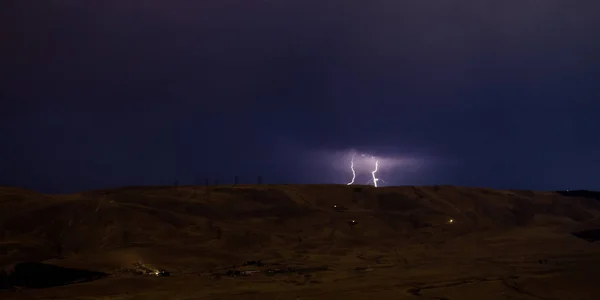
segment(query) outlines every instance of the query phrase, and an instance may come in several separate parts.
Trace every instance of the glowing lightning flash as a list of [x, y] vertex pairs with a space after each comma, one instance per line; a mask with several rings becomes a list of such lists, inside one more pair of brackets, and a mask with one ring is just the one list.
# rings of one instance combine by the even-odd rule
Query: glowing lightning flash
[[[378, 171], [379, 164], [379, 160], [372, 156], [370, 157], [375, 160], [375, 167], [373, 171], [371, 172], [372, 176], [372, 178], [369, 182], [369, 184], [372, 180], [374, 187], [378, 187], [378, 182], [381, 179], [377, 178], [376, 174]], [[352, 155], [351, 163], [350, 164], [350, 168], [352, 172], [352, 180], [346, 185], [351, 185], [355, 183], [356, 175], [355, 166], [354, 161], [356, 153]], [[365, 154], [361, 154], [362, 158], [367, 156]]]
[[352, 176], [353, 174], [351, 182], [347, 183], [347, 185], [352, 185], [354, 183], [356, 176], [355, 170], [354, 167], [354, 160], [355, 154], [353, 154], [351, 161], [350, 167], [352, 171]]
[[376, 160], [375, 163], [375, 169], [371, 172], [372, 176], [373, 183], [374, 187], [376, 187], [378, 186], [377, 183], [379, 179], [376, 176], [376, 172], [377, 174], [378, 168], [379, 160]]

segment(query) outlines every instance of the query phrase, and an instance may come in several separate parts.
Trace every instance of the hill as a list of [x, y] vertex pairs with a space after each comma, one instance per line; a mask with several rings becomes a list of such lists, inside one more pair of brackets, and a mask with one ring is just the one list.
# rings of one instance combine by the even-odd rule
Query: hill
[[[0, 188], [0, 267], [4, 265], [0, 285], [10, 289], [0, 292], [0, 298], [65, 299], [135, 299], [317, 299], [326, 298], [363, 299], [368, 296], [383, 299], [563, 299], [598, 299], [600, 289], [591, 277], [600, 262], [600, 249], [593, 234], [600, 226], [600, 201], [580, 193], [497, 190], [446, 186], [418, 187], [384, 187], [328, 185], [239, 185], [235, 186], [128, 187], [66, 195], [48, 195], [11, 187]], [[13, 286], [46, 287], [82, 281], [90, 282], [45, 289], [20, 289], [15, 293]], [[148, 276], [155, 271], [164, 270], [169, 277]]]

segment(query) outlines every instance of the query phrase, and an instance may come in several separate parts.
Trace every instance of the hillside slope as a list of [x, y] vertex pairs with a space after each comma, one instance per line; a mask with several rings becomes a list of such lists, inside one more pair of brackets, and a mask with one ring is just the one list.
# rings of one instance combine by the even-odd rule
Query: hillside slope
[[[175, 275], [198, 274], [250, 260], [263, 260], [290, 264], [327, 265], [331, 268], [372, 268], [376, 265], [407, 269], [420, 266], [413, 276], [440, 262], [463, 265], [486, 260], [485, 266], [498, 269], [504, 256], [513, 258], [531, 255], [558, 255], [571, 257], [573, 253], [596, 260], [597, 245], [576, 238], [570, 233], [600, 226], [600, 201], [566, 196], [551, 192], [505, 191], [447, 186], [423, 187], [385, 187], [326, 185], [247, 185], [210, 187], [130, 187], [68, 195], [47, 195], [15, 188], [0, 188], [0, 266], [12, 266], [16, 263], [45, 261], [59, 266], [91, 269], [114, 274], [139, 262], [169, 270]], [[449, 273], [440, 269], [435, 278]], [[497, 262], [490, 263], [490, 256]]]

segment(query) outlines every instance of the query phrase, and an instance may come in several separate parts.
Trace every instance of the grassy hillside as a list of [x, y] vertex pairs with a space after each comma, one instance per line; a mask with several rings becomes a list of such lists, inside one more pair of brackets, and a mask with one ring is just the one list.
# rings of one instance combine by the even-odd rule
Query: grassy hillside
[[[362, 300], [362, 293], [374, 293], [381, 299], [429, 299], [424, 291], [440, 292], [450, 299], [471, 299], [448, 295], [462, 292], [458, 289], [476, 289], [484, 299], [504, 299], [489, 295], [486, 289], [498, 290], [517, 299], [529, 299], [523, 289], [524, 281], [543, 276], [533, 285], [555, 279], [547, 274], [574, 278], [575, 274], [586, 274], [591, 263], [600, 263], [600, 249], [597, 244], [577, 238], [570, 233], [600, 227], [600, 201], [551, 192], [505, 191], [447, 186], [421, 187], [384, 187], [332, 185], [239, 185], [204, 187], [129, 187], [67, 195], [47, 195], [10, 187], [0, 188], [0, 262], [8, 275], [16, 264], [24, 262], [44, 262], [63, 267], [87, 269], [112, 274], [109, 278], [88, 283], [44, 290], [20, 291], [36, 297], [63, 297], [67, 299], [92, 295], [118, 298], [120, 291], [148, 299], [178, 294], [174, 299], [287, 299], [291, 296], [316, 299], [329, 293]], [[213, 273], [252, 260], [259, 260], [272, 264], [303, 266], [327, 266], [328, 270], [300, 278], [298, 274], [265, 277], [213, 279]], [[124, 271], [137, 263], [167, 270], [173, 275], [169, 278], [136, 277]], [[597, 292], [596, 286], [578, 287], [586, 280], [576, 283], [581, 298], [547, 298], [552, 299], [582, 299]], [[144, 287], [151, 281], [156, 290], [150, 296]], [[2, 292], [1, 299], [14, 297], [16, 292]], [[199, 284], [205, 287], [203, 291], [192, 288]], [[466, 286], [463, 281], [477, 283]]]

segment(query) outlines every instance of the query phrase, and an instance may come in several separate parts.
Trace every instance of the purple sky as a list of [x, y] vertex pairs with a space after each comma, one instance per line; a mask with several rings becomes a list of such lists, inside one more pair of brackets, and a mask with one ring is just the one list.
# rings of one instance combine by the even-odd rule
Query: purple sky
[[350, 172], [344, 168], [348, 154], [355, 150], [387, 159], [420, 162], [381, 170], [387, 184], [449, 184], [503, 188], [551, 189], [577, 188], [600, 189], [600, 138], [600, 17], [600, 1], [585, 1], [265, 1], [187, 1], [47, 1], [9, 0], [0, 5], [0, 77], [0, 134], [4, 140], [0, 152], [0, 183], [56, 192], [136, 184], [194, 183], [208, 178], [228, 184], [236, 174], [242, 182], [254, 183], [259, 173], [267, 183], [346, 183]]

